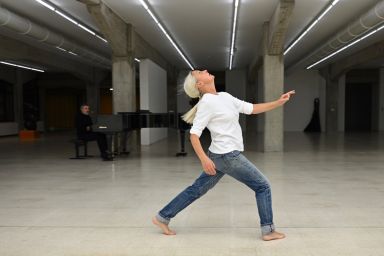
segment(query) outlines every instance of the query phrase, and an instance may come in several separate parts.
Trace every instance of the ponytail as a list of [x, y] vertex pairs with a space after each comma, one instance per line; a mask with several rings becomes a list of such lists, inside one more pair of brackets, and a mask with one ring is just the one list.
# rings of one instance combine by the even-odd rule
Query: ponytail
[[[192, 71], [190, 72], [189, 72], [185, 79], [184, 84], [184, 90], [187, 95], [192, 98], [200, 98], [200, 93], [196, 87], [196, 82], [197, 82], [196, 78], [192, 75]], [[197, 104], [193, 107], [181, 117], [186, 122], [190, 124], [192, 124], [195, 117], [195, 115], [197, 111]]]
[[195, 115], [197, 111], [197, 104], [193, 107], [187, 112], [182, 116], [182, 119], [187, 123], [192, 124], [195, 117]]

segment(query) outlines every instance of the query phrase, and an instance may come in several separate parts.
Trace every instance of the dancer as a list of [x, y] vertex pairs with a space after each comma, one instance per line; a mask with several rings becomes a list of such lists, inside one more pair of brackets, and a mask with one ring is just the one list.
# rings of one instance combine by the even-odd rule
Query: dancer
[[[152, 218], [152, 222], [160, 228], [165, 235], [173, 235], [177, 234], [167, 226], [171, 220], [178, 213], [215, 186], [222, 177], [227, 174], [248, 186], [255, 192], [261, 227], [262, 239], [266, 241], [285, 238], [284, 234], [276, 231], [273, 221], [272, 205], [270, 184], [266, 177], [240, 152], [244, 150], [241, 128], [239, 124], [239, 113], [250, 114], [259, 114], [281, 106], [287, 102], [295, 91], [291, 91], [282, 95], [278, 100], [266, 103], [253, 104], [242, 101], [225, 92], [216, 92], [214, 77], [205, 70], [193, 70], [186, 76], [184, 83], [184, 89], [187, 95], [192, 98], [199, 98], [199, 102], [182, 117], [185, 121], [193, 124], [190, 133], [190, 139], [195, 152], [200, 160], [204, 171], [193, 184], [184, 190]], [[202, 148], [199, 137], [206, 126], [210, 131], [212, 141], [207, 155]]]

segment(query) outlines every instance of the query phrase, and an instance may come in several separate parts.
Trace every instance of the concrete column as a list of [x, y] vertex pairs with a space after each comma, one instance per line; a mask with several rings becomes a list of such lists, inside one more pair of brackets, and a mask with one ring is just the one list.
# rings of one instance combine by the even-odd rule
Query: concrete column
[[[264, 58], [263, 70], [264, 78], [264, 98], [265, 102], [273, 101], [279, 98], [283, 94], [284, 84], [284, 71], [283, 56], [275, 56], [265, 55]], [[280, 107], [273, 110], [265, 113], [264, 134], [264, 151], [268, 152], [271, 151], [283, 151], [283, 108]]]
[[[268, 45], [266, 40], [269, 38], [269, 23], [264, 23], [264, 47], [263, 64], [262, 68], [263, 72], [263, 101], [268, 102], [276, 100], [283, 94], [284, 84], [284, 69], [283, 54], [281, 53], [277, 55], [270, 55], [267, 47]], [[278, 151], [283, 151], [283, 108], [280, 107], [268, 112], [264, 114], [265, 118], [264, 125], [263, 147], [265, 152]]]
[[133, 26], [125, 22], [100, 0], [78, 0], [88, 5], [87, 6], [88, 10], [94, 19], [100, 30], [108, 41], [109, 44], [112, 50], [112, 72], [113, 96], [113, 113], [122, 112], [136, 111], [136, 99], [134, 63], [135, 45], [135, 32]]
[[[256, 103], [258, 102], [257, 97], [258, 97], [257, 88], [258, 88], [257, 79], [253, 80], [255, 81], [247, 81], [245, 92], [246, 98], [244, 99], [248, 102], [252, 103]], [[248, 134], [253, 134], [257, 133], [257, 128], [258, 118], [252, 115], [248, 116], [246, 116], [246, 130]]]
[[338, 79], [338, 131], [344, 131], [345, 129], [345, 74]]
[[17, 121], [19, 130], [25, 129], [24, 128], [23, 105], [23, 75], [21, 70], [16, 68], [15, 73], [16, 77], [15, 81], [16, 81], [14, 89], [14, 105], [15, 121], [16, 123]]
[[325, 131], [328, 133], [337, 132], [338, 130], [338, 114], [339, 110], [338, 109], [339, 88], [339, 83], [338, 79], [333, 79], [328, 76], [327, 78], [326, 76], [326, 118]]
[[113, 57], [112, 77], [113, 89], [113, 113], [124, 112], [129, 112], [136, 111], [136, 101], [135, 74], [133, 62], [133, 57]]
[[379, 110], [378, 130], [380, 131], [384, 131], [384, 68], [380, 68], [379, 73], [380, 71], [379, 78]]
[[39, 85], [39, 103], [40, 107], [39, 116], [39, 120], [38, 124], [40, 123], [40, 126], [38, 125], [38, 130], [43, 132], [46, 130], [45, 127], [45, 116], [46, 108], [45, 110], [46, 100], [46, 88]]

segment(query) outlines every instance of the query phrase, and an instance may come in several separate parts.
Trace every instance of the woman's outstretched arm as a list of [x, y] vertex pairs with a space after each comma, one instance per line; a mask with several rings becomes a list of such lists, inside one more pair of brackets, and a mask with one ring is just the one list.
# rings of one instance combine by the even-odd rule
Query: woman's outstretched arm
[[257, 114], [269, 111], [283, 105], [289, 100], [291, 95], [295, 94], [295, 91], [293, 90], [282, 95], [278, 100], [265, 103], [263, 103], [253, 104], [253, 109], [252, 114]]

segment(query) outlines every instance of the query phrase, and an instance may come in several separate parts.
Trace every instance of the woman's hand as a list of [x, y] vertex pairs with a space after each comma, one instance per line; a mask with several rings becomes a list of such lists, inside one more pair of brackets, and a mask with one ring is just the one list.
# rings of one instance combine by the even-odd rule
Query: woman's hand
[[282, 95], [277, 101], [278, 101], [279, 105], [283, 105], [284, 104], [289, 100], [291, 95], [295, 94], [295, 90], [291, 90], [293, 91], [290, 91]]
[[216, 174], [215, 165], [213, 161], [208, 157], [205, 157], [201, 162], [204, 172], [209, 175], [213, 175], [212, 176]]

